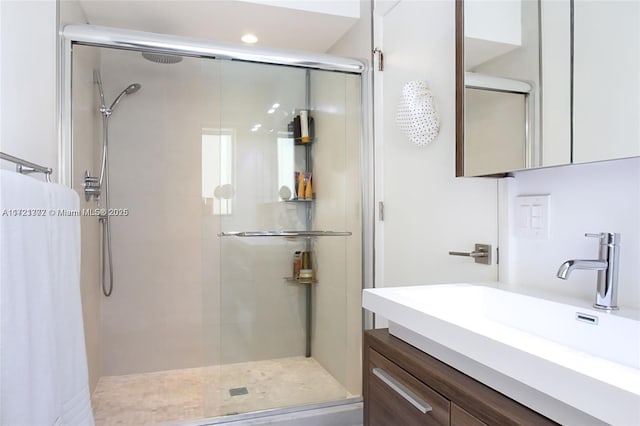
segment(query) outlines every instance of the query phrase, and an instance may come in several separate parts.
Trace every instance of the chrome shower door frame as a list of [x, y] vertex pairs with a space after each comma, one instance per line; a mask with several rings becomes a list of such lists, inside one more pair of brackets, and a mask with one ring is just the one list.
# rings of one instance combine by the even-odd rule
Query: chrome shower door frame
[[[373, 93], [371, 85], [373, 78], [369, 60], [360, 60], [323, 54], [276, 49], [262, 49], [193, 38], [81, 24], [69, 24], [60, 30], [58, 51], [59, 51], [59, 114], [58, 157], [59, 179], [61, 184], [72, 187], [74, 171], [73, 166], [72, 113], [72, 53], [74, 44], [80, 45], [202, 58], [220, 59], [286, 66], [314, 70], [322, 70], [361, 75], [361, 154], [362, 190], [361, 194], [362, 208], [362, 288], [374, 287], [374, 189], [375, 172], [374, 167], [373, 125], [372, 112]], [[370, 329], [372, 322], [371, 314], [363, 313], [363, 326]]]

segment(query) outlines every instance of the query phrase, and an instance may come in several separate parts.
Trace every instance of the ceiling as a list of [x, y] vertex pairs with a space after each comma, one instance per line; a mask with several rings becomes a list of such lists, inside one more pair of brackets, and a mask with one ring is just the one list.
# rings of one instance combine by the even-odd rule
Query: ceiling
[[[224, 0], [79, 0], [90, 24], [115, 27], [143, 31], [184, 36], [223, 42], [241, 43], [240, 38], [244, 33], [254, 33], [259, 39], [257, 46], [298, 50], [324, 53], [352, 27], [359, 20], [359, 0], [297, 0], [297, 6], [308, 10], [295, 9], [291, 6], [294, 2], [280, 0], [281, 4], [289, 7], [272, 6], [279, 1], [256, 0], [250, 1]], [[344, 7], [345, 2], [350, 3], [351, 11], [347, 14]], [[314, 7], [304, 7], [304, 3]], [[357, 13], [353, 13], [354, 7]]]

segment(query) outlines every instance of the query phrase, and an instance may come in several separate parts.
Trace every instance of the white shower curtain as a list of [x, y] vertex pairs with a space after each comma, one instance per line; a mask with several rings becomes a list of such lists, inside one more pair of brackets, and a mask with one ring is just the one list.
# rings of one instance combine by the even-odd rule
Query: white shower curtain
[[80, 217], [72, 215], [79, 211], [79, 198], [74, 191], [61, 185], [41, 182], [34, 178], [0, 169], [0, 425], [93, 425], [89, 391], [80, 294]]

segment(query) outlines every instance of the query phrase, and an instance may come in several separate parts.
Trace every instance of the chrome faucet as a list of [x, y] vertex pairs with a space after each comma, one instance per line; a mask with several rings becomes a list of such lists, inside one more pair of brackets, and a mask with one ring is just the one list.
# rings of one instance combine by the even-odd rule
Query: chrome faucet
[[566, 280], [574, 269], [598, 270], [596, 300], [593, 306], [598, 309], [609, 310], [614, 310], [618, 309], [617, 302], [617, 293], [618, 271], [620, 243], [620, 233], [606, 233], [592, 234], [588, 233], [584, 236], [599, 238], [600, 242], [599, 253], [599, 259], [595, 260], [568, 260], [561, 265], [557, 273], [557, 277]]

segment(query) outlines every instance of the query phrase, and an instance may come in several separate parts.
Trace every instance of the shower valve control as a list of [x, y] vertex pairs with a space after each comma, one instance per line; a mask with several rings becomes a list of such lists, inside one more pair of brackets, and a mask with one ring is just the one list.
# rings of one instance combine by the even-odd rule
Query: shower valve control
[[99, 178], [90, 176], [89, 171], [85, 171], [85, 174], [83, 184], [84, 192], [86, 201], [90, 201], [93, 198], [97, 200], [100, 197], [101, 191], [99, 180]]

